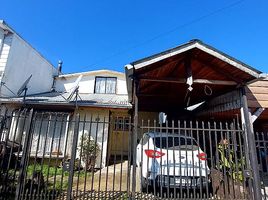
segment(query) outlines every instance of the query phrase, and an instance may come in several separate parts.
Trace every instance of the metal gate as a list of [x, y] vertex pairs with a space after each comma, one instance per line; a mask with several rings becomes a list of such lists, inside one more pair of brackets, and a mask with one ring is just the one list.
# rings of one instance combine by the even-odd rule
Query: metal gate
[[[12, 113], [10, 117], [2, 116], [0, 135], [0, 199], [217, 199], [253, 199], [253, 184], [251, 172], [249, 154], [245, 135], [238, 121], [225, 122], [172, 121], [161, 124], [156, 120], [143, 120], [138, 124], [137, 131], [133, 131], [133, 124], [130, 117], [116, 117], [112, 119], [102, 114], [91, 113], [83, 115], [71, 115], [67, 113], [37, 112], [24, 110]], [[256, 137], [258, 160], [264, 167], [263, 156], [264, 143], [267, 139], [262, 136], [261, 140]], [[265, 198], [265, 190], [263, 190], [263, 198]], [[116, 142], [116, 151], [113, 149]], [[118, 149], [121, 145], [123, 150]]]

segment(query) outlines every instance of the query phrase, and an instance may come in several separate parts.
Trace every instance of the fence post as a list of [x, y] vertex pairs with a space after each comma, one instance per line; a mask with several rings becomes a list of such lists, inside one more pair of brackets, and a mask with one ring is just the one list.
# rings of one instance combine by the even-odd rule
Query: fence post
[[261, 194], [261, 189], [260, 180], [259, 169], [258, 165], [256, 148], [255, 139], [253, 129], [253, 125], [249, 117], [250, 117], [248, 108], [246, 92], [245, 91], [245, 87], [242, 87], [241, 90], [241, 95], [242, 93], [241, 99], [243, 112], [240, 114], [243, 114], [244, 120], [244, 125], [245, 133], [247, 138], [246, 142], [248, 143], [248, 149], [250, 149], [249, 154], [250, 161], [250, 165], [252, 170], [253, 182], [253, 186], [254, 198], [255, 200], [259, 200], [262, 199]]
[[[20, 171], [19, 169], [18, 183], [16, 189], [16, 194], [15, 199], [17, 199], [18, 200], [20, 196], [22, 191], [21, 191], [23, 186], [25, 173], [26, 168], [27, 160], [28, 153], [30, 149], [31, 130], [33, 117], [33, 109], [31, 109], [29, 113], [29, 115], [26, 124], [26, 133], [25, 140], [22, 153], [22, 157], [19, 166]], [[18, 119], [19, 121], [19, 118]]]
[[69, 173], [68, 185], [67, 194], [67, 199], [70, 200], [72, 199], [72, 190], [73, 180], [74, 170], [76, 155], [78, 139], [79, 131], [79, 123], [80, 117], [78, 113], [75, 118], [75, 122], [74, 129], [72, 145], [71, 158], [69, 165]]
[[133, 153], [132, 160], [133, 171], [132, 178], [132, 184], [131, 199], [135, 199], [136, 187], [136, 149], [137, 143], [138, 125], [138, 99], [137, 95], [138, 81], [135, 81], [134, 84], [134, 101], [135, 105], [134, 110], [134, 123], [133, 132], [132, 149]]

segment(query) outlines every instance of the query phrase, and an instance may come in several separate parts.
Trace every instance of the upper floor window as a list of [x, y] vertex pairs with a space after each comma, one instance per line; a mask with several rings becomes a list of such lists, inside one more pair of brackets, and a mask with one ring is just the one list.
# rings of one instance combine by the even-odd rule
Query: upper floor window
[[116, 92], [116, 83], [117, 79], [114, 77], [96, 77], [95, 80], [95, 93], [106, 94], [115, 94]]

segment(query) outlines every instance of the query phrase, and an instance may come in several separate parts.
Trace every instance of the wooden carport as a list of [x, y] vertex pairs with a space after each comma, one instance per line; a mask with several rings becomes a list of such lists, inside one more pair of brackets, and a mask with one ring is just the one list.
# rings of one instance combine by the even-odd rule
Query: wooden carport
[[139, 111], [174, 112], [184, 111], [186, 108], [202, 102], [207, 102], [214, 98], [232, 91], [244, 85], [248, 82], [258, 78], [261, 72], [252, 68], [245, 64], [205, 44], [198, 40], [193, 40], [188, 43], [152, 56], [140, 60], [132, 63], [126, 66], [126, 73], [129, 97], [130, 102], [133, 103], [134, 89], [139, 100], [138, 106]]
[[[255, 82], [263, 78], [263, 74], [259, 71], [237, 60], [198, 40], [193, 40], [185, 44], [149, 57], [134, 62], [126, 66], [126, 75], [129, 100], [133, 105], [134, 125], [133, 145], [135, 148], [138, 131], [139, 111], [156, 112], [163, 112], [167, 113], [169, 119], [176, 119], [217, 118], [226, 120], [241, 117], [242, 121], [242, 126], [245, 132], [247, 139], [250, 157], [254, 182], [255, 198], [260, 200], [260, 180], [256, 157], [256, 147], [254, 141], [253, 126], [251, 114], [249, 110], [246, 93], [248, 83]], [[135, 150], [132, 155], [135, 159]]]

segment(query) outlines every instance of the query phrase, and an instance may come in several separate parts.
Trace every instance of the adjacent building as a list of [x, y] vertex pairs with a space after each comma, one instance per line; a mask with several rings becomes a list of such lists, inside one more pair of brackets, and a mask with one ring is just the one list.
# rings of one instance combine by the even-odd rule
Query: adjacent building
[[53, 83], [53, 79], [58, 73], [57, 69], [35, 49], [27, 42], [21, 37], [9, 26], [2, 20], [0, 20], [0, 83], [0, 97], [11, 97], [18, 96], [18, 92], [28, 78], [32, 76], [29, 81], [31, 84], [27, 91], [27, 94], [32, 94], [49, 91]]

